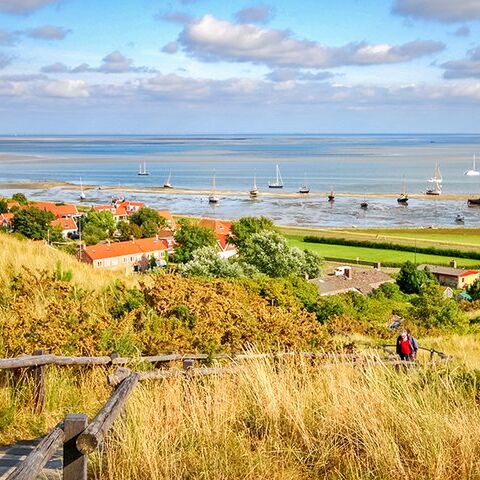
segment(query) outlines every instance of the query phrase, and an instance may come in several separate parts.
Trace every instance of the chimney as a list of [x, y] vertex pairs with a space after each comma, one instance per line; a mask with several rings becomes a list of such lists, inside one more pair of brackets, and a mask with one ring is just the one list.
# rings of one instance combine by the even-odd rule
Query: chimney
[[457, 262], [455, 260], [451, 260], [453, 261], [450, 261], [450, 267], [455, 268], [457, 268]]
[[348, 279], [352, 279], [352, 271], [351, 267], [347, 267], [349, 268], [345, 268], [344, 273], [345, 271], [345, 277]]

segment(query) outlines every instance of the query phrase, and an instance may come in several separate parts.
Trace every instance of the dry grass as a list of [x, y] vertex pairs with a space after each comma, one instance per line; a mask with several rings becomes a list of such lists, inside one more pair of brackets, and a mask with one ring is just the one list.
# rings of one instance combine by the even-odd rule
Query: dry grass
[[4, 282], [10, 280], [12, 272], [19, 272], [24, 266], [32, 270], [43, 270], [54, 271], [59, 261], [64, 270], [70, 270], [73, 274], [73, 281], [78, 285], [84, 288], [93, 289], [101, 289], [116, 279], [120, 279], [124, 280], [128, 277], [120, 273], [101, 270], [95, 270], [88, 265], [78, 261], [72, 256], [55, 249], [40, 242], [35, 242], [27, 240], [20, 240], [11, 234], [0, 233], [0, 282]]
[[256, 479], [388, 479], [395, 478], [444, 480], [480, 478], [480, 439], [478, 435], [480, 413], [475, 372], [461, 368], [429, 370], [421, 369], [397, 372], [393, 368], [373, 366], [358, 368], [338, 364], [327, 369], [297, 361], [275, 366], [266, 361], [255, 361], [237, 375], [221, 377], [148, 383], [138, 387], [129, 404], [127, 415], [116, 424], [105, 448], [94, 463], [94, 478], [101, 480], [162, 479]]

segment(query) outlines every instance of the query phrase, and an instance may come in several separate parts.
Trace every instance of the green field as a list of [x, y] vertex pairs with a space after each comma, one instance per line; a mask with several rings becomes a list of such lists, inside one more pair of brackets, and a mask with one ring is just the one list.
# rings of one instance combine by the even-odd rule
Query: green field
[[480, 245], [480, 229], [476, 228], [438, 228], [429, 229], [425, 228], [409, 229], [379, 229], [375, 228], [369, 229], [340, 229], [332, 228], [328, 229], [314, 228], [284, 227], [279, 227], [280, 232], [288, 236], [301, 237], [309, 235], [357, 240], [361, 240], [377, 242], [388, 242], [406, 245], [413, 245], [429, 247], [433, 246], [446, 249], [450, 248], [464, 250], [475, 251]]
[[[402, 263], [409, 260], [415, 262], [415, 252], [405, 252], [392, 250], [336, 245], [309, 243], [304, 242], [300, 236], [287, 235], [288, 240], [290, 245], [302, 249], [306, 249], [314, 251], [325, 257], [341, 258], [354, 261], [358, 258], [359, 260], [373, 262], [380, 262], [384, 263], [389, 262]], [[416, 256], [416, 263], [427, 263], [444, 265], [448, 265], [451, 260], [456, 260], [458, 265], [464, 267], [474, 267], [478, 266], [480, 262], [476, 260], [417, 253]]]

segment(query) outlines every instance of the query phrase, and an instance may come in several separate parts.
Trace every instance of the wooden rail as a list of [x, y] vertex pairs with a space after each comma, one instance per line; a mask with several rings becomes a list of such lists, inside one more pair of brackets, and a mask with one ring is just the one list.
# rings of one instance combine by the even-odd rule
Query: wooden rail
[[[9, 475], [8, 480], [32, 480], [36, 479], [53, 454], [63, 445], [63, 480], [87, 480], [87, 456], [99, 448], [115, 421], [122, 413], [131, 394], [140, 381], [163, 379], [175, 377], [190, 377], [212, 375], [235, 374], [243, 369], [239, 364], [229, 367], [193, 368], [194, 361], [207, 359], [207, 355], [179, 355], [175, 354], [141, 358], [154, 363], [179, 360], [183, 360], [183, 369], [176, 369], [139, 372], [133, 372], [129, 369], [121, 366], [132, 362], [132, 359], [123, 359], [119, 357], [80, 357], [79, 362], [71, 361], [76, 357], [59, 357], [51, 355], [38, 355], [10, 359], [23, 362], [7, 364], [12, 366], [3, 368], [26, 368], [27, 365], [34, 368], [49, 364], [64, 365], [63, 361], [67, 359], [67, 365], [104, 365], [115, 364], [119, 365], [116, 371], [108, 376], [108, 383], [117, 387], [89, 425], [85, 414], [68, 414], [62, 424], [54, 428], [13, 472]], [[372, 363], [381, 366], [401, 366], [406, 368], [416, 366], [416, 362], [406, 362], [392, 358], [383, 359], [379, 356], [352, 354], [337, 354], [306, 352], [295, 353], [291, 352], [282, 352], [277, 354], [243, 354], [235, 356], [220, 356], [215, 358], [241, 360], [272, 358], [276, 361], [283, 357], [299, 356], [303, 358], [326, 360], [320, 364], [326, 368], [347, 364], [360, 366]], [[442, 352], [432, 350], [444, 359], [450, 358]], [[33, 362], [33, 357], [41, 358], [39, 363]], [[327, 362], [332, 359], [336, 362]], [[422, 349], [431, 352], [429, 349]]]
[[64, 443], [64, 431], [60, 425], [59, 425], [49, 432], [27, 457], [7, 478], [7, 480], [31, 480], [36, 479], [46, 464], [54, 454]]

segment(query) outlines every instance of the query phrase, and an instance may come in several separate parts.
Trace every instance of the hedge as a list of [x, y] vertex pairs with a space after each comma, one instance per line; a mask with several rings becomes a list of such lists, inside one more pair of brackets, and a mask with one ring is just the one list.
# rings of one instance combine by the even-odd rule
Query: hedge
[[435, 255], [480, 260], [480, 252], [459, 250], [455, 249], [445, 249], [433, 247], [416, 247], [409, 245], [404, 245], [386, 242], [377, 242], [365, 240], [358, 240], [330, 237], [306, 236], [302, 240], [307, 243], [314, 243], [334, 245], [339, 245], [359, 247], [378, 249], [392, 250], [408, 252], [414, 252]]

